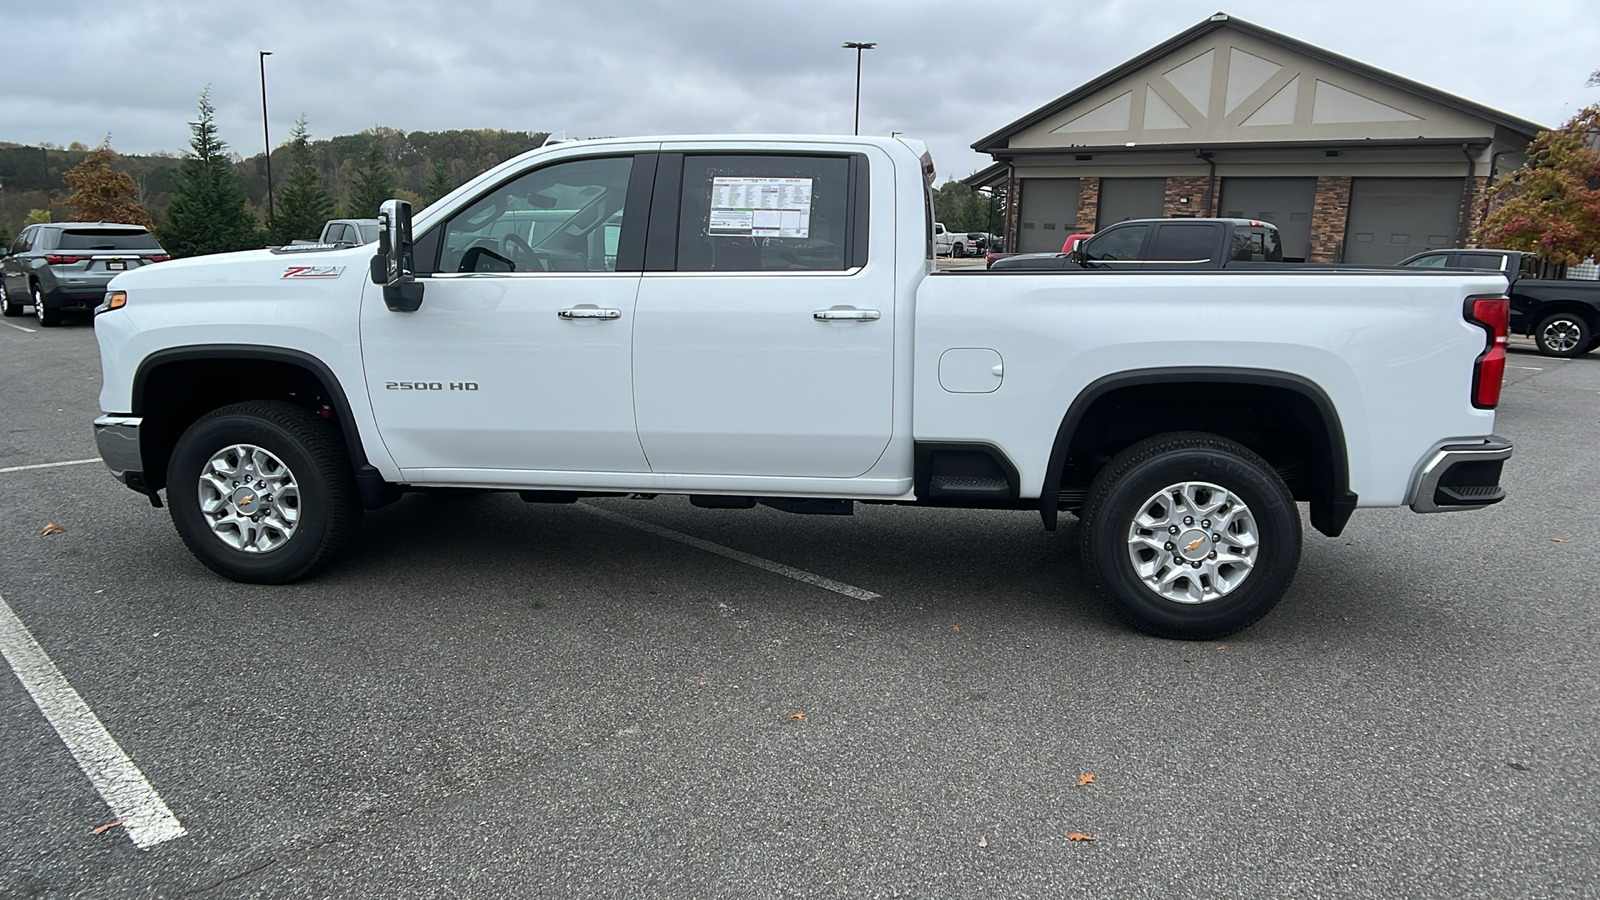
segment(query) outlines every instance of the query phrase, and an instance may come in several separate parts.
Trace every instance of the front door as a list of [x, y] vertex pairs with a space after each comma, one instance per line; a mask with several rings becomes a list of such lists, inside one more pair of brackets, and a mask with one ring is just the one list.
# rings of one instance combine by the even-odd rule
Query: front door
[[646, 264], [634, 326], [634, 391], [639, 437], [655, 473], [803, 477], [856, 477], [872, 469], [891, 438], [896, 316], [892, 234], [868, 235], [868, 203], [892, 209], [894, 185], [886, 178], [869, 185], [866, 153], [837, 155], [707, 154], [662, 154]]
[[367, 285], [362, 304], [362, 352], [378, 430], [395, 462], [420, 482], [433, 470], [438, 481], [472, 480], [467, 470], [530, 470], [572, 472], [641, 472], [649, 470], [634, 427], [630, 351], [639, 276], [637, 259], [618, 268], [619, 248], [643, 243], [630, 232], [644, 227], [645, 208], [630, 208], [626, 201], [635, 167], [632, 155], [555, 161], [502, 182], [417, 239], [419, 280], [425, 285], [422, 307], [412, 314], [387, 309], [377, 286]]

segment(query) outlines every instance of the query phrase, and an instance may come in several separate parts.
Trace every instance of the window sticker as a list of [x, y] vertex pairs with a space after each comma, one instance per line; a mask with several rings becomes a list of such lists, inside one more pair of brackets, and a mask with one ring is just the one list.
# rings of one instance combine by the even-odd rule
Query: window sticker
[[708, 233], [712, 235], [725, 235], [805, 239], [809, 237], [811, 202], [814, 178], [772, 178], [715, 176], [712, 180]]

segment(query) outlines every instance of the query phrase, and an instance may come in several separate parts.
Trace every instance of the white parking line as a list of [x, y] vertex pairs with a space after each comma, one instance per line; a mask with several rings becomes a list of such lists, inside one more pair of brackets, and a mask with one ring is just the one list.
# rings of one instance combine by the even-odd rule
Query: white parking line
[[0, 595], [0, 652], [84, 772], [138, 848], [145, 849], [186, 834], [186, 830], [132, 760], [128, 757], [5, 601]]
[[859, 600], [877, 600], [881, 595], [853, 586], [694, 537], [624, 515], [581, 502], [577, 508], [591, 514], [712, 553]]
[[0, 322], [0, 323], [27, 333], [36, 333], [36, 329], [29, 328], [9, 322]]
[[52, 468], [101, 462], [100, 457], [49, 463], [24, 465], [0, 468], [0, 474], [28, 470]]

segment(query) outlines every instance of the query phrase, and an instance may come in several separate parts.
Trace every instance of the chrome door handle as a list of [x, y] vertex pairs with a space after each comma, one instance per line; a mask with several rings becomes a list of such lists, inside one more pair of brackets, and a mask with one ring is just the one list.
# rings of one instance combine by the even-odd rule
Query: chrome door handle
[[864, 321], [877, 320], [881, 318], [881, 311], [869, 309], [842, 308], [826, 309], [813, 312], [814, 319], [821, 321], [850, 320]]
[[603, 308], [587, 307], [574, 308], [558, 310], [557, 315], [564, 319], [621, 319], [621, 310]]

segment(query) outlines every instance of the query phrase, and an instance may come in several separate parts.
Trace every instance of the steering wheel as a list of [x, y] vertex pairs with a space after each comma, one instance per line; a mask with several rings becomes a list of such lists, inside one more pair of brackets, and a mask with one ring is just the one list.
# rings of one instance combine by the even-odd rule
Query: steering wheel
[[535, 252], [529, 243], [520, 236], [514, 233], [509, 233], [503, 236], [503, 243], [505, 251], [514, 257], [521, 258], [530, 258], [534, 256]]

